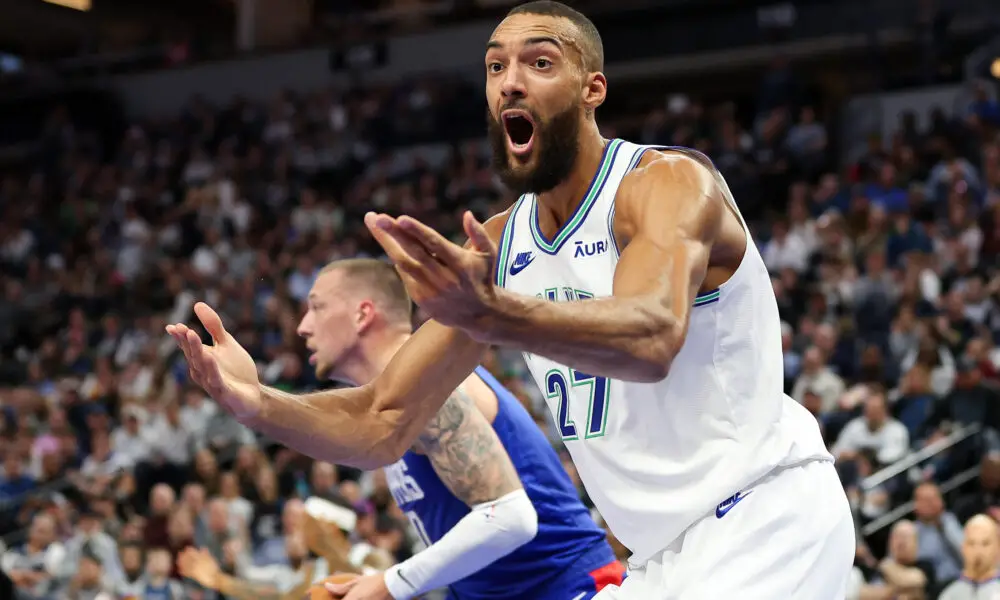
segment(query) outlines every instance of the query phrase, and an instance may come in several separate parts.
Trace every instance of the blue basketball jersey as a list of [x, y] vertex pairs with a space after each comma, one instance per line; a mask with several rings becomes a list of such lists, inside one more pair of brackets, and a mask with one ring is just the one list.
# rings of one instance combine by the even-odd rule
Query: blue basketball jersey
[[[549, 442], [520, 402], [483, 368], [479, 367], [475, 372], [497, 395], [498, 411], [493, 426], [501, 442], [507, 451], [538, 514], [538, 532], [533, 540], [476, 573], [450, 586], [451, 598], [458, 600], [494, 600], [502, 598], [534, 598], [543, 589], [571, 571], [584, 576], [616, 560], [606, 540], [605, 532], [595, 524]], [[451, 493], [437, 475], [427, 457], [410, 451], [398, 462], [386, 468], [387, 481], [394, 497], [426, 544], [430, 545], [442, 537], [470, 512], [470, 508]]]

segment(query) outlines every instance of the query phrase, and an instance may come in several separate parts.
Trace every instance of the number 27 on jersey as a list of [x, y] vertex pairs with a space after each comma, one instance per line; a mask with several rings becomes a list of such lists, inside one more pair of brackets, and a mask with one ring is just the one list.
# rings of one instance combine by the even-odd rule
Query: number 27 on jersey
[[556, 418], [562, 439], [566, 441], [579, 440], [581, 436], [580, 428], [574, 421], [570, 415], [569, 405], [571, 396], [577, 396], [577, 390], [583, 391], [588, 399], [587, 421], [584, 428], [582, 438], [589, 439], [605, 436], [606, 431], [609, 400], [610, 382], [607, 378], [589, 375], [576, 370], [552, 369], [545, 374], [545, 391], [547, 399], [557, 401], [557, 411]]

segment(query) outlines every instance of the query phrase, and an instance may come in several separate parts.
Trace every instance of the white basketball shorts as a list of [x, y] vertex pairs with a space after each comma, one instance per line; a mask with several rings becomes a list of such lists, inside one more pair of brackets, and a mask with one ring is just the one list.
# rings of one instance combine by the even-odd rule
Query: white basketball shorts
[[593, 600], [717, 600], [721, 598], [739, 598], [743, 600], [845, 600], [856, 548], [854, 524], [847, 498], [832, 462], [815, 461], [796, 466], [779, 469], [720, 505], [717, 510], [698, 521], [661, 553], [643, 565], [630, 564], [628, 576], [621, 586], [606, 588]]

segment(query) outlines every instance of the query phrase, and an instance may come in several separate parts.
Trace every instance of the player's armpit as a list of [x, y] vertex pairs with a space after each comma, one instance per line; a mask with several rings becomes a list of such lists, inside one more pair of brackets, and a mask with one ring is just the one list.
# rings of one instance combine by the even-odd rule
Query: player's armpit
[[461, 388], [457, 388], [430, 422], [419, 438], [417, 447], [425, 453], [441, 480], [455, 496], [470, 506], [495, 500], [523, 487], [518, 474], [508, 454], [491, 425], [476, 406], [474, 400]]
[[409, 449], [452, 392], [478, 365], [486, 347], [460, 331], [429, 320], [403, 345], [380, 376], [368, 385], [301, 395], [290, 394], [271, 388], [262, 388], [263, 409], [248, 425], [302, 453], [325, 461], [367, 469], [374, 469], [395, 462]]
[[652, 154], [653, 158], [623, 180], [616, 199], [615, 229], [624, 248], [615, 272], [613, 296], [579, 302], [552, 302], [498, 290], [498, 309], [487, 338], [490, 342], [515, 346], [522, 350], [546, 357], [585, 373], [631, 381], [658, 381], [664, 378], [683, 341], [692, 304], [705, 278], [726, 210], [723, 193], [712, 172], [693, 158], [677, 154]]

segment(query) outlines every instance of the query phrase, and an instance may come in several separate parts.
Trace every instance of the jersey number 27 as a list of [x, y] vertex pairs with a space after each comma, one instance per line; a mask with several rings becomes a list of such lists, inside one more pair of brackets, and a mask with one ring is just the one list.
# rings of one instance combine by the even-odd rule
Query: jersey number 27
[[583, 437], [589, 439], [604, 436], [606, 432], [610, 385], [608, 378], [589, 375], [572, 369], [567, 372], [561, 369], [552, 369], [545, 375], [546, 398], [556, 400], [558, 404], [557, 421], [562, 439], [568, 441], [581, 439], [578, 427], [569, 414], [570, 391], [574, 389], [587, 388], [589, 399], [586, 428]]

